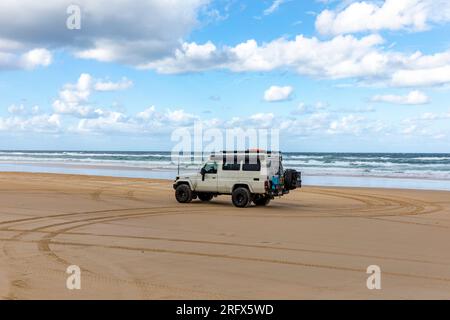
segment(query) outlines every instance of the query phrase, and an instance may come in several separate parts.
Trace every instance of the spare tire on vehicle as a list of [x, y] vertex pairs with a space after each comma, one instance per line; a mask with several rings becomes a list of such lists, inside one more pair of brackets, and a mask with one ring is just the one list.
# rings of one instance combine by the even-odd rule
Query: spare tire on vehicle
[[297, 188], [297, 182], [299, 175], [299, 174], [296, 170], [290, 169], [286, 169], [284, 172], [284, 185], [287, 190], [292, 190]]

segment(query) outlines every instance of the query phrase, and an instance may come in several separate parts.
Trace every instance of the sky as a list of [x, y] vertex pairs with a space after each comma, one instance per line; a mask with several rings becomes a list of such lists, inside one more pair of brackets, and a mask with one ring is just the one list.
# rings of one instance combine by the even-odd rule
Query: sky
[[0, 4], [0, 150], [172, 150], [171, 134], [178, 128], [191, 128], [197, 122], [208, 128], [278, 129], [280, 133], [280, 148], [284, 151], [313, 152], [450, 152], [450, 0], [388, 0], [384, 1], [320, 0], [258, 0], [248, 1], [226, 0], [135, 0], [78, 0], [75, 8], [70, 1], [2, 0]]

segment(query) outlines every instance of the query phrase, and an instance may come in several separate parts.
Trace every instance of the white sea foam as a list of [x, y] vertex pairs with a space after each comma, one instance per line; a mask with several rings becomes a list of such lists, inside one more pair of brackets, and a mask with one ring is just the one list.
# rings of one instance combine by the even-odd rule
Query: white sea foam
[[[303, 153], [284, 153], [284, 168], [295, 168], [310, 176], [344, 176], [408, 178], [450, 180], [450, 154], [367, 154]], [[0, 151], [0, 164], [6, 164], [47, 166], [85, 166], [101, 168], [115, 168], [151, 170], [165, 170], [173, 172], [177, 171], [179, 161], [172, 161], [170, 152], [145, 152], [75, 151]], [[202, 156], [197, 154], [191, 157], [180, 157], [180, 169], [185, 170], [196, 170], [201, 162]], [[191, 163], [191, 158], [197, 160]]]

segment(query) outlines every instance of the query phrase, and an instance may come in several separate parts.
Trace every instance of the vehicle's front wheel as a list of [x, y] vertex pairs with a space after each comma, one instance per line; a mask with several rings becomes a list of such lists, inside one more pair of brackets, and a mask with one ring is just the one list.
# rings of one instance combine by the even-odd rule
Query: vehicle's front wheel
[[239, 187], [234, 190], [232, 194], [232, 201], [235, 206], [241, 208], [245, 207], [249, 205], [251, 201], [251, 196], [249, 190], [245, 188], [241, 187]]
[[178, 185], [175, 191], [175, 195], [176, 199], [179, 203], [187, 203], [192, 201], [193, 194], [189, 186], [185, 184], [180, 184], [182, 185]]
[[257, 206], [267, 206], [270, 202], [270, 197], [265, 195], [260, 195], [256, 197], [255, 198], [253, 201]]
[[210, 201], [213, 197], [213, 194], [211, 193], [198, 193], [197, 195], [199, 199], [200, 200], [204, 202]]

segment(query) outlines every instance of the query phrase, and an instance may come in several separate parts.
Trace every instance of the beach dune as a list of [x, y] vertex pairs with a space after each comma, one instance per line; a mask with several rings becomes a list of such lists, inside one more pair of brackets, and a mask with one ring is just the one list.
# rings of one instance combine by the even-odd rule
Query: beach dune
[[[450, 192], [439, 191], [317, 187], [305, 187], [271, 203], [269, 207], [254, 207], [239, 209], [232, 206], [229, 195], [217, 197], [210, 203], [193, 202], [187, 205], [175, 202], [171, 181], [74, 175], [19, 173], [0, 173], [0, 297], [4, 299], [309, 299], [404, 299], [429, 298], [450, 299]], [[66, 269], [73, 264], [81, 268], [81, 290], [68, 290]], [[368, 290], [366, 284], [369, 275], [365, 272], [371, 264], [381, 268], [381, 289]]]

